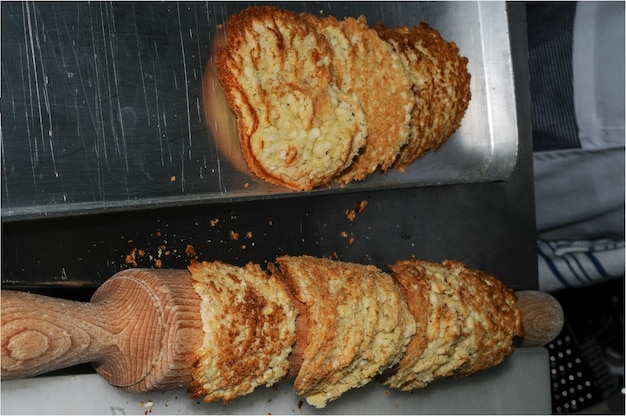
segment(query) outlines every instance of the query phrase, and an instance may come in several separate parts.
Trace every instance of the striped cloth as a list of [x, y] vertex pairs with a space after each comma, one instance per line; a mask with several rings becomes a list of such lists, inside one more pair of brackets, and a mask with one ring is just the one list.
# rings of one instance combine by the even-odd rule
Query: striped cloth
[[533, 145], [539, 284], [540, 290], [552, 292], [575, 287], [582, 287], [608, 279], [624, 277], [625, 262], [624, 239], [625, 164], [624, 93], [624, 2], [533, 2], [527, 4], [530, 88], [532, 101]]
[[547, 292], [555, 292], [569, 288], [589, 285], [606, 279], [623, 278], [625, 267], [625, 246], [624, 241], [616, 241], [603, 239], [591, 241], [552, 241], [538, 240], [538, 258], [539, 290]]
[[576, 2], [543, 2], [527, 4], [530, 90], [532, 100], [531, 117], [533, 128], [533, 151], [542, 151], [569, 148], [580, 148], [574, 103], [573, 69], [572, 65], [573, 53], [573, 31], [576, 8]]

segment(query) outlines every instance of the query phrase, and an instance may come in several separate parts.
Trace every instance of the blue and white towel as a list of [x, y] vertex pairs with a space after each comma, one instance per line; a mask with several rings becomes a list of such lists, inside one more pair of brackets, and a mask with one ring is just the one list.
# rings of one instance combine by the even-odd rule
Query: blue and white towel
[[623, 278], [625, 265], [624, 239], [625, 235], [625, 132], [624, 121], [625, 39], [624, 34], [625, 6], [623, 2], [606, 2], [548, 3], [538, 2], [529, 6], [529, 61], [531, 84], [534, 155], [534, 174], [538, 252], [539, 285], [541, 290], [550, 292], [588, 285], [612, 278]]
[[538, 240], [538, 261], [539, 289], [546, 292], [553, 292], [574, 287], [586, 286], [607, 279], [620, 278], [624, 276], [625, 266], [625, 246], [624, 241], [614, 241], [605, 239], [592, 241], [552, 241]]

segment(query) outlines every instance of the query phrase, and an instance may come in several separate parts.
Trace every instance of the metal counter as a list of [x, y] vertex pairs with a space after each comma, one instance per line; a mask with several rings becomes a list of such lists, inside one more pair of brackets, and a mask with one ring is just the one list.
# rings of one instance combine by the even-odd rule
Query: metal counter
[[[2, 109], [3, 147], [2, 216], [4, 221], [46, 216], [61, 216], [142, 208], [299, 195], [287, 189], [258, 180], [247, 169], [240, 154], [234, 117], [221, 114], [220, 101], [213, 98], [219, 82], [210, 76], [215, 41], [229, 15], [251, 5], [243, 2], [177, 3], [127, 2], [65, 3], [3, 3], [2, 7]], [[402, 173], [395, 171], [369, 177], [366, 181], [316, 190], [309, 195], [506, 179], [516, 163], [517, 149], [516, 113], [511, 52], [508, 40], [505, 3], [459, 2], [425, 3], [304, 3], [296, 2], [279, 5], [293, 10], [338, 17], [364, 15], [370, 24], [409, 25], [425, 21], [439, 31], [445, 39], [455, 41], [470, 63], [472, 99], [459, 130], [440, 151], [428, 155]], [[221, 148], [217, 141], [230, 143]]]
[[[437, 27], [436, 22], [462, 10], [503, 9], [508, 52], [498, 58], [510, 64], [511, 85], [492, 83], [499, 78], [482, 77], [486, 94], [510, 97], [512, 106], [469, 107], [487, 119], [467, 122], [447, 146], [415, 170], [413, 180], [398, 179], [396, 183], [373, 182], [344, 189], [331, 189], [302, 194], [279, 190], [247, 195], [237, 194], [236, 175], [227, 163], [209, 164], [219, 159], [194, 98], [200, 81], [184, 70], [207, 58], [207, 45], [198, 36], [211, 36], [204, 21], [210, 16], [225, 18], [226, 8], [204, 3], [90, 3], [89, 10], [100, 9], [94, 16], [82, 10], [85, 4], [67, 3], [72, 12], [62, 12], [59, 4], [2, 3], [2, 90], [2, 287], [87, 301], [94, 289], [113, 274], [129, 267], [185, 268], [193, 258], [243, 265], [250, 261], [265, 264], [282, 254], [325, 256], [384, 267], [398, 260], [412, 257], [436, 261], [452, 258], [496, 276], [512, 289], [537, 289], [537, 270], [525, 20], [523, 4], [407, 3], [393, 6], [378, 4], [367, 5], [368, 20], [413, 24], [423, 20]], [[550, 413], [549, 365], [543, 349], [516, 352], [502, 367], [462, 380], [445, 381], [443, 395], [429, 388], [410, 396], [398, 407], [395, 394], [387, 395], [379, 385], [360, 389], [328, 405], [326, 413], [364, 413], [361, 403], [371, 404], [370, 413], [457, 413]], [[90, 387], [79, 394], [81, 402], [111, 390], [95, 381], [95, 374], [72, 375], [2, 383], [2, 403], [16, 403], [16, 397], [31, 401], [27, 392], [58, 381], [71, 388], [77, 379]], [[496, 153], [482, 160], [485, 169], [464, 169], [469, 178], [445, 178], [442, 172], [460, 168], [449, 157], [471, 137], [492, 147], [501, 140], [513, 140], [517, 147], [506, 157]], [[15, 62], [7, 62], [6, 28], [13, 20], [33, 40], [14, 55], [26, 70], [34, 62], [47, 62], [47, 75], [29, 83], [16, 78]], [[314, 409], [294, 404], [293, 396], [281, 392], [244, 398], [238, 406], [250, 406], [253, 413], [313, 413]], [[80, 49], [104, 48], [90, 74], [84, 73], [77, 56], [57, 45], [69, 42], [54, 36], [80, 28]], [[181, 413], [237, 413], [245, 410], [196, 403], [179, 392], [176, 396]], [[55, 103], [41, 86], [59, 82], [75, 84], [64, 99], [73, 104], [65, 108], [60, 96]], [[46, 413], [80, 413], [88, 410], [65, 398], [45, 408]], [[143, 66], [135, 83], [121, 84], [117, 67], [139, 64]], [[27, 153], [12, 150], [11, 136], [21, 129], [30, 129]], [[341, 5], [316, 3], [303, 5], [311, 12], [327, 6], [354, 16], [360, 3]], [[117, 392], [123, 411], [142, 413], [149, 411], [134, 404], [138, 397]], [[32, 34], [45, 17], [64, 30], [44, 31], [38, 40]], [[56, 140], [65, 137], [81, 137], [78, 143], [65, 143], [70, 155], [60, 155]], [[67, 179], [61, 159], [89, 175]], [[460, 26], [489, 25], [484, 19], [477, 22], [470, 15], [457, 17]], [[179, 23], [184, 15], [205, 31], [183, 31]], [[32, 93], [27, 103], [9, 99], [20, 89]], [[156, 137], [151, 152], [138, 154], [148, 136]], [[500, 122], [509, 125], [506, 136], [490, 133]], [[437, 29], [463, 47], [473, 39], [453, 36]], [[122, 52], [122, 44], [143, 51], [131, 57]], [[368, 204], [350, 220], [346, 214], [364, 201]], [[40, 57], [45, 53], [56, 54], [57, 67]], [[259, 192], [265, 184], [250, 181], [250, 192]], [[179, 110], [178, 117], [163, 116], [163, 108]], [[167, 70], [156, 68], [155, 56], [163, 57]], [[109, 91], [101, 78], [106, 76], [118, 89]], [[122, 124], [146, 135], [126, 134]], [[53, 70], [64, 74], [62, 78], [52, 78]], [[20, 13], [8, 16], [9, 6]], [[82, 102], [97, 93], [98, 100]], [[108, 152], [106, 158], [89, 152]], [[114, 136], [126, 141], [106, 142]], [[130, 13], [116, 15], [118, 7]], [[117, 51], [114, 66], [110, 52]], [[433, 169], [439, 178], [427, 177]], [[159, 18], [150, 14], [164, 9]], [[472, 74], [474, 84], [482, 75]], [[161, 403], [155, 394], [149, 400]], [[186, 60], [180, 61], [181, 47]]]

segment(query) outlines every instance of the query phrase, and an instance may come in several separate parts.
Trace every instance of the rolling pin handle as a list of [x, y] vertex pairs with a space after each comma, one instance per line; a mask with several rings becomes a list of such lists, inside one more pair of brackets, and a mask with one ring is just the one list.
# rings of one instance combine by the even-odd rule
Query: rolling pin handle
[[114, 275], [96, 290], [89, 304], [12, 291], [2, 291], [1, 318], [1, 375], [3, 380], [30, 377], [79, 364], [92, 362], [96, 372], [111, 384], [130, 392], [143, 392], [185, 386], [191, 381], [190, 370], [196, 357], [195, 353], [202, 343], [204, 334], [200, 312], [200, 298], [194, 291], [188, 270], [127, 269]]
[[107, 318], [101, 305], [55, 299], [44, 296], [7, 290], [2, 290], [1, 320], [1, 374], [2, 380], [30, 377], [55, 370], [89, 362], [97, 362], [110, 354], [114, 339], [107, 330]]
[[523, 336], [519, 346], [524, 347], [543, 346], [549, 343], [557, 337], [561, 333], [564, 323], [564, 313], [562, 308], [558, 301], [550, 295], [544, 292], [529, 290], [515, 292], [520, 310], [522, 315], [523, 331]]

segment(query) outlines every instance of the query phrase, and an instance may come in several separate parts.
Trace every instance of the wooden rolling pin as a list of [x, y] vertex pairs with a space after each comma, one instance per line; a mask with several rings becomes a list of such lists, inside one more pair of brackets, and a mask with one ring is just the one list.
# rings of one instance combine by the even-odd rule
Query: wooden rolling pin
[[[1, 296], [1, 374], [3, 380], [29, 377], [83, 363], [93, 363], [95, 370], [111, 384], [130, 392], [143, 392], [188, 386], [195, 352], [201, 345], [204, 333], [200, 313], [200, 298], [192, 287], [190, 271], [184, 270], [143, 269], [130, 269], [116, 274], [99, 287], [89, 303], [70, 301], [3, 289]], [[524, 335], [520, 346], [539, 346], [548, 343], [560, 333], [564, 319], [562, 309], [556, 300], [549, 295], [538, 291], [516, 291], [524, 325]], [[290, 376], [298, 373], [301, 349], [295, 346], [290, 358], [291, 367]]]

